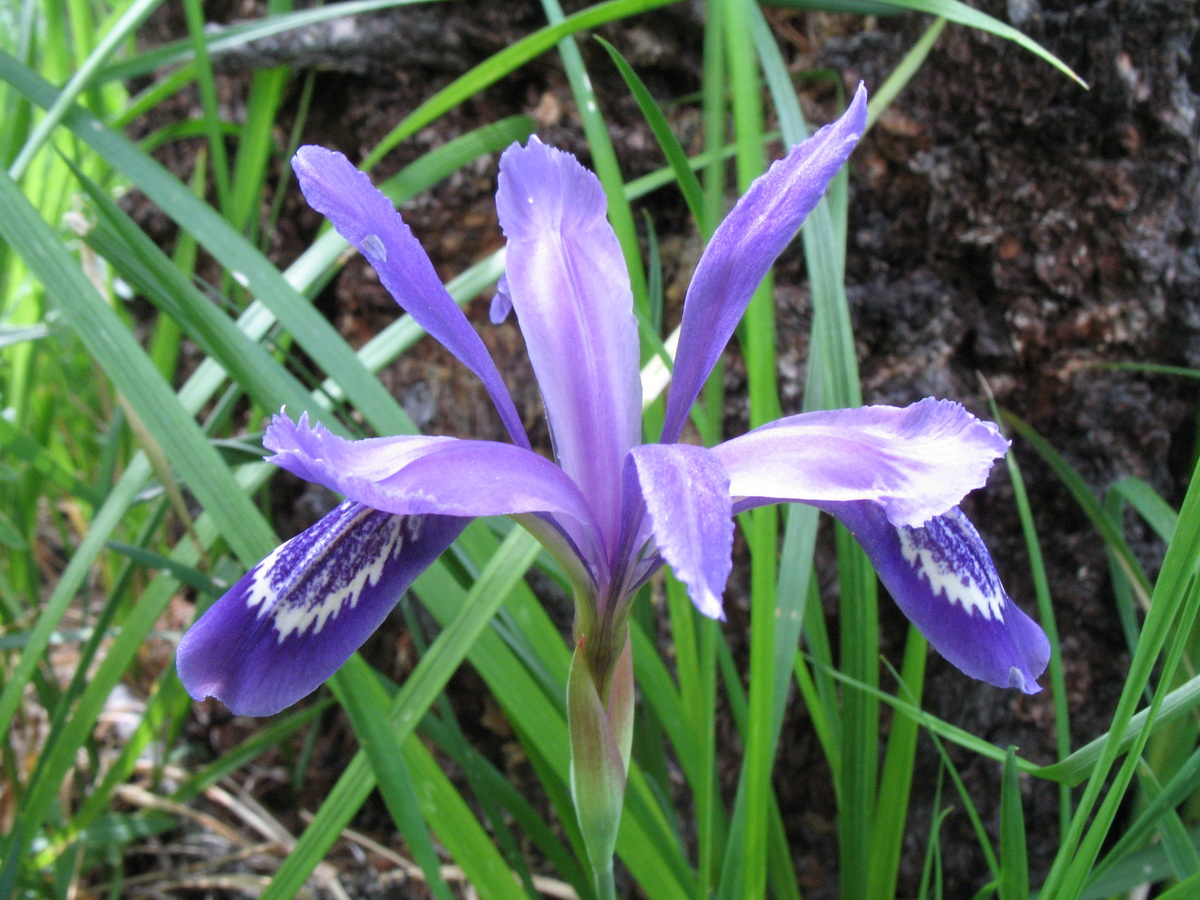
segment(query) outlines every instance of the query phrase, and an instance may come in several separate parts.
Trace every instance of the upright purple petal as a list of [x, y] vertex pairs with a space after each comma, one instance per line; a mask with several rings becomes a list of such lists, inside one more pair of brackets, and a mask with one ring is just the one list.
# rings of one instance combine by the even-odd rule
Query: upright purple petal
[[553, 463], [529, 450], [508, 444], [427, 436], [399, 436], [350, 441], [335, 435], [319, 425], [310, 426], [305, 414], [297, 425], [285, 416], [276, 416], [264, 437], [264, 446], [276, 452], [270, 461], [307, 480], [316, 482], [375, 509], [398, 515], [434, 514], [467, 517], [540, 513], [551, 514], [582, 551], [597, 559], [600, 539], [588, 504], [573, 481]]
[[1029, 694], [1040, 690], [1036, 679], [1043, 673], [1050, 655], [1049, 643], [1043, 630], [1011, 601], [1003, 587], [986, 548], [972, 524], [956, 506], [919, 529], [892, 525], [879, 507], [871, 503], [821, 504], [842, 521], [865, 549], [884, 584], [902, 610], [942, 656], [968, 675], [996, 686], [1017, 688]]
[[722, 596], [731, 568], [733, 529], [729, 479], [715, 455], [706, 448], [682, 444], [650, 444], [634, 448], [629, 455], [629, 468], [638, 485], [651, 525], [651, 530], [659, 551], [688, 589], [689, 595], [700, 612], [712, 618], [723, 619]]
[[557, 459], [591, 502], [611, 548], [619, 528], [621, 471], [626, 452], [640, 441], [640, 383], [638, 375], [638, 343], [628, 276], [619, 245], [605, 215], [605, 198], [598, 180], [570, 155], [548, 147], [533, 137], [525, 148], [514, 144], [501, 157], [497, 210], [507, 241], [507, 286], [543, 396]]
[[210, 696], [220, 699], [234, 714], [260, 716], [271, 715], [310, 693], [334, 673], [384, 620], [411, 583], [453, 542], [469, 520], [442, 516], [395, 516], [347, 501], [302, 533], [282, 545], [248, 572], [194, 624], [177, 645], [177, 669], [184, 686], [195, 700]]
[[382, 283], [414, 320], [467, 366], [481, 379], [514, 443], [529, 448], [529, 442], [511, 398], [487, 349], [438, 277], [429, 258], [390, 201], [342, 154], [311, 144], [298, 149], [292, 164], [309, 205], [328, 218], [338, 232], [373, 265]]
[[786, 157], [774, 163], [766, 173], [754, 181], [715, 232], [698, 265], [686, 295], [677, 357], [669, 394], [662, 440], [669, 443], [678, 439], [690, 409], [708, 375], [739, 322], [757, 286], [819, 200], [829, 182], [845, 162], [866, 127], [866, 90], [861, 84], [844, 116], [791, 149]]
[[868, 500], [880, 505], [894, 525], [919, 526], [957, 504], [967, 492], [982, 486], [995, 459], [1005, 454], [1008, 444], [994, 424], [977, 419], [957, 403], [928, 398], [906, 407], [876, 406], [807, 413], [781, 419], [712, 448], [731, 478], [731, 495], [739, 499], [737, 510], [782, 500], [814, 503]]

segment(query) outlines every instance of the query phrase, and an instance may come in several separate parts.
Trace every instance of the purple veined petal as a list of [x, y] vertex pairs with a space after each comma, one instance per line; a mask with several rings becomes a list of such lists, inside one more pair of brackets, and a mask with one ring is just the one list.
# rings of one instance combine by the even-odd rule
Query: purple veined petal
[[347, 501], [296, 537], [283, 544], [248, 572], [194, 624], [177, 645], [177, 670], [192, 698], [216, 697], [237, 715], [270, 716], [310, 693], [334, 673], [384, 620], [411, 583], [455, 540], [469, 520], [442, 516], [396, 516]]
[[611, 550], [619, 527], [622, 465], [626, 452], [640, 441], [641, 391], [638, 364], [639, 350], [628, 275], [618, 242], [606, 218], [605, 196], [597, 179], [572, 157], [532, 139], [525, 148], [513, 144], [501, 157], [497, 209], [507, 241], [507, 286], [543, 397], [558, 461], [589, 499]]
[[756, 179], [715, 231], [699, 262], [686, 295], [679, 344], [669, 395], [662, 438], [663, 442], [677, 441], [694, 400], [734, 331], [758, 285], [819, 200], [831, 180], [849, 156], [866, 127], [866, 88], [860, 84], [848, 109], [842, 117], [792, 148], [786, 157], [775, 162], [765, 174]]
[[338, 232], [370, 262], [384, 286], [415, 321], [481, 379], [514, 443], [529, 448], [529, 442], [508, 390], [480, 337], [444, 287], [428, 257], [395, 207], [343, 154], [310, 144], [299, 149], [291, 162], [309, 205], [328, 218]]
[[821, 504], [848, 527], [866, 551], [886, 588], [906, 615], [941, 655], [967, 675], [999, 687], [1014, 687], [1031, 694], [1041, 690], [1036, 680], [1043, 673], [1050, 656], [1049, 642], [1042, 628], [1013, 603], [1004, 589], [985, 545], [966, 516], [956, 507], [921, 528], [894, 527], [877, 505], [869, 503]]
[[333, 434], [319, 424], [310, 426], [305, 414], [297, 424], [278, 414], [264, 436], [264, 446], [276, 453], [268, 460], [298, 476], [323, 485], [371, 508], [398, 515], [432, 514], [465, 517], [543, 513], [551, 514], [589, 559], [598, 559], [601, 542], [589, 505], [573, 481], [553, 463], [531, 451], [510, 444], [427, 436], [399, 436], [350, 441]]
[[331, 479], [339, 477], [351, 478], [361, 482], [377, 483], [390, 477], [417, 458], [436, 451], [441, 445], [454, 442], [456, 438], [444, 436], [406, 435], [350, 440], [336, 436], [319, 423], [311, 425], [306, 411], [302, 413], [298, 422], [294, 423], [284, 412], [274, 416], [264, 435], [263, 446], [277, 454], [270, 460], [301, 478], [337, 490]]
[[977, 419], [955, 402], [928, 398], [906, 407], [876, 406], [807, 413], [780, 419], [712, 448], [731, 478], [731, 494], [738, 499], [737, 510], [782, 500], [814, 503], [868, 500], [879, 504], [893, 524], [919, 526], [957, 504], [970, 491], [983, 486], [994, 461], [1006, 452], [1008, 445], [995, 424]]
[[689, 595], [700, 612], [712, 618], [723, 619], [722, 596], [731, 568], [733, 529], [729, 478], [713, 453], [706, 448], [682, 444], [650, 444], [634, 448], [629, 454], [628, 477], [635, 478], [650, 521], [652, 533], [659, 551], [688, 589]]

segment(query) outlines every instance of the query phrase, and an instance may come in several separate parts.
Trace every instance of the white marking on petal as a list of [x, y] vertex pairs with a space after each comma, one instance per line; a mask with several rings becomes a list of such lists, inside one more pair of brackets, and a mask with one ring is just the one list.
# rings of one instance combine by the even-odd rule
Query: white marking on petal
[[962, 526], [968, 520], [956, 509], [943, 516], [932, 520], [923, 529], [901, 526], [896, 529], [904, 559], [927, 580], [934, 595], [943, 595], [949, 603], [960, 605], [967, 614], [977, 612], [984, 618], [1004, 622], [1005, 600], [999, 582], [984, 561], [988, 556], [980, 557], [981, 542], [972, 527], [969, 531]]
[[[278, 547], [255, 568], [244, 599], [249, 608], [258, 608], [257, 618], [269, 616], [281, 642], [293, 634], [302, 635], [311, 628], [315, 636], [344, 608], [353, 609], [366, 588], [377, 583], [382, 576], [385, 565], [399, 553], [408, 539], [416, 540], [424, 518], [395, 516], [346, 502], [340, 510], [349, 515], [333, 519], [328, 528], [313, 534], [311, 529]], [[379, 517], [377, 525], [365, 521], [368, 517]]]
[[381, 239], [376, 234], [366, 234], [362, 240], [363, 250], [376, 257], [382, 262], [386, 262], [387, 256], [386, 248]]

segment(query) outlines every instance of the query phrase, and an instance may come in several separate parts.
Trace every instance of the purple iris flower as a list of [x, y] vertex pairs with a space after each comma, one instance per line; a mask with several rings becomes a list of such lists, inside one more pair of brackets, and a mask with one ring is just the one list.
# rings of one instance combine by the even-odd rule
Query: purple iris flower
[[178, 646], [178, 671], [192, 697], [216, 696], [238, 714], [272, 714], [316, 689], [377, 628], [413, 580], [478, 516], [511, 515], [537, 538], [564, 568], [577, 596], [577, 636], [585, 636], [598, 686], [606, 684], [623, 646], [629, 604], [636, 591], [664, 561], [673, 568], [701, 613], [721, 619], [723, 590], [731, 568], [732, 514], [764, 504], [801, 501], [828, 511], [855, 533], [896, 602], [941, 654], [970, 677], [1034, 693], [1050, 652], [1044, 632], [1007, 597], [978, 533], [956, 506], [966, 493], [983, 485], [993, 463], [1008, 447], [996, 426], [973, 417], [956, 403], [926, 399], [904, 408], [878, 406], [790, 415], [712, 448], [678, 443], [690, 408], [761, 280], [851, 152], [865, 127], [866, 97], [861, 86], [845, 115], [790, 151], [751, 186], [713, 235], [688, 289], [662, 440], [642, 444], [638, 341], [628, 275], [598, 180], [574, 158], [535, 139], [502, 155], [496, 207], [507, 242], [507, 273], [494, 312], [515, 310], [544, 400], [556, 461], [534, 453], [495, 364], [398, 212], [344, 156], [318, 147], [303, 147], [292, 162], [306, 197], [373, 264], [382, 282], [416, 321], [481, 378], [513, 443], [418, 435], [348, 441], [307, 420], [276, 415], [263, 440], [275, 464], [346, 496], [343, 504], [255, 566], [188, 631]]

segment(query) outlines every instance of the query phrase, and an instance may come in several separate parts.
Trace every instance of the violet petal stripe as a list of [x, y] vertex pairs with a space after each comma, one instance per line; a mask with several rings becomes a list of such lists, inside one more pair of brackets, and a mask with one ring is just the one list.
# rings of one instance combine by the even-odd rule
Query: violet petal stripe
[[1042, 628], [1013, 603], [1005, 591], [986, 548], [972, 524], [957, 507], [922, 528], [893, 527], [879, 507], [870, 503], [821, 505], [842, 521], [865, 549], [886, 588], [903, 611], [941, 655], [967, 675], [1002, 688], [1017, 688], [1029, 694], [1041, 690], [1036, 679], [1043, 673], [1050, 656], [1050, 646]]
[[756, 179], [715, 231], [699, 262], [685, 298], [679, 346], [669, 393], [662, 442], [678, 441], [689, 410], [744, 313], [756, 288], [823, 194], [829, 182], [841, 168], [864, 131], [866, 123], [866, 89], [860, 84], [844, 116], [792, 148], [786, 157], [775, 162], [766, 173]]
[[332, 675], [384, 620], [411, 583], [455, 540], [469, 520], [442, 516], [395, 516], [347, 501], [296, 537], [282, 545], [247, 573], [194, 624], [178, 643], [177, 666], [181, 680], [192, 698], [217, 697], [236, 715], [268, 716], [306, 696]]
[[338, 232], [369, 261], [379, 276], [381, 282], [413, 319], [481, 379], [514, 443], [529, 448], [529, 442], [508, 390], [480, 337], [444, 287], [429, 258], [391, 202], [343, 154], [310, 144], [299, 149], [291, 162], [309, 205], [328, 218]]
[[351, 499], [381, 511], [401, 515], [433, 514], [468, 517], [530, 513], [551, 513], [585, 555], [601, 545], [588, 502], [565, 472], [546, 459], [529, 450], [503, 443], [428, 436], [399, 436], [350, 441], [335, 435], [319, 425], [309, 426], [306, 416], [296, 425], [283, 416], [276, 416], [264, 437], [264, 445], [276, 453], [268, 460], [307, 480], [319, 483]]
[[652, 533], [659, 551], [688, 589], [690, 598], [701, 613], [712, 618], [723, 619], [722, 597], [731, 568], [733, 528], [728, 476], [713, 453], [702, 446], [650, 444], [635, 448], [629, 455], [629, 469], [637, 481], [651, 523]]
[[569, 155], [531, 139], [526, 148], [513, 144], [501, 157], [497, 209], [507, 243], [506, 284], [541, 391], [558, 461], [589, 499], [611, 550], [619, 527], [622, 466], [626, 452], [640, 441], [641, 394], [636, 323], [627, 271], [618, 241], [606, 218], [606, 200], [598, 179]]
[[713, 451], [729, 474], [738, 510], [779, 501], [818, 503], [868, 500], [879, 504], [893, 524], [919, 526], [957, 504], [967, 492], [983, 486], [994, 461], [1005, 453], [1008, 445], [994, 423], [980, 421], [955, 402], [928, 398], [906, 407], [876, 406], [807, 413], [781, 419], [714, 447]]

